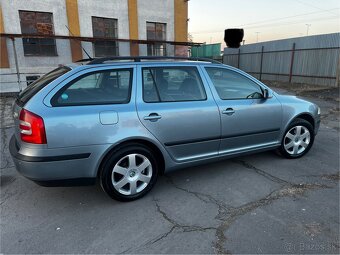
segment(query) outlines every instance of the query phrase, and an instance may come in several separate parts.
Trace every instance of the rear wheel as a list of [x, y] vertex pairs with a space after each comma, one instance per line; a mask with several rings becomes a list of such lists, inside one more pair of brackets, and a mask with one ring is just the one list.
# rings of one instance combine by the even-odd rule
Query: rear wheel
[[289, 126], [286, 131], [282, 140], [280, 149], [280, 153], [287, 158], [297, 158], [301, 157], [307, 153], [313, 145], [314, 139], [314, 134], [313, 127], [308, 121], [301, 119], [295, 119]]
[[157, 161], [152, 150], [142, 145], [129, 145], [118, 149], [111, 153], [104, 164], [100, 176], [100, 183], [105, 192], [112, 198], [121, 201], [131, 201], [140, 198], [150, 191], [157, 179], [159, 169]]

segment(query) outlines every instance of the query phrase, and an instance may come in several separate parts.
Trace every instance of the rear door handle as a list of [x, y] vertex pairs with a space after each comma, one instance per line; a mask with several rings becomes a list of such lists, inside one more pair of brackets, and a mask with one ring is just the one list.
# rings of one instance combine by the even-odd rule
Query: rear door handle
[[222, 111], [222, 114], [231, 115], [235, 113], [235, 110], [232, 108], [227, 108], [227, 109]]
[[161, 119], [161, 116], [156, 113], [150, 113], [149, 115], [144, 117], [144, 120], [154, 121], [158, 121], [156, 120]]

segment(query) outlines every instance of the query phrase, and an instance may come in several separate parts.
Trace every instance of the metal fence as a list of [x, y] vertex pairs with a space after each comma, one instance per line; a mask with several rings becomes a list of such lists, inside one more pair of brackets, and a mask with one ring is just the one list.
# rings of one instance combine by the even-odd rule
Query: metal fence
[[242, 46], [238, 49], [225, 48], [223, 56], [223, 63], [239, 68], [261, 80], [270, 80], [294, 83], [298, 83], [315, 84], [327, 86], [339, 86], [340, 50], [340, 32], [334, 34], [320, 35], [259, 43], [246, 45]]

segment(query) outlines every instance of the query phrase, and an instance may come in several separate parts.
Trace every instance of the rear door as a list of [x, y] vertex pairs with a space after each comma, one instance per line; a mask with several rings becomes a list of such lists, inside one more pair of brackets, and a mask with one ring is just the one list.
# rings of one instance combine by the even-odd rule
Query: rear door
[[282, 112], [282, 108], [280, 103], [274, 95], [269, 98], [263, 98], [263, 88], [252, 78], [240, 72], [223, 67], [204, 67], [205, 71], [209, 80], [212, 90], [221, 114], [221, 127], [222, 125], [221, 137], [220, 154], [225, 154], [232, 153], [244, 150], [246, 151], [262, 147], [272, 146], [278, 144], [281, 124]]
[[97, 67], [83, 70], [71, 76], [51, 91], [44, 101], [47, 106], [44, 115], [48, 147], [51, 148], [68, 147], [103, 144], [111, 144], [120, 139], [123, 134], [118, 132], [127, 121], [136, 126], [139, 122], [136, 112], [134, 102], [134, 95], [132, 92], [135, 66], [131, 65], [123, 65], [121, 66], [109, 66]]
[[195, 65], [166, 65], [162, 66], [156, 65], [146, 65], [137, 67], [138, 78], [137, 83], [137, 108], [139, 119], [148, 130], [162, 143], [173, 158], [178, 161], [184, 161], [218, 155], [218, 151], [220, 139], [220, 118], [217, 106], [207, 85], [201, 78], [202, 73]]

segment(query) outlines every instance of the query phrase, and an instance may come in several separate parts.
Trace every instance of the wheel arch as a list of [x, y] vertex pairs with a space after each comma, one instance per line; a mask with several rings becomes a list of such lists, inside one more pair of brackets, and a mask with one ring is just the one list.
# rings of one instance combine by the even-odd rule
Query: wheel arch
[[303, 119], [309, 122], [313, 127], [314, 130], [315, 126], [315, 120], [313, 116], [309, 113], [302, 113], [296, 116], [291, 120], [289, 124], [293, 121], [299, 118], [299, 119]]
[[281, 132], [280, 138], [280, 142], [283, 139], [284, 135], [291, 123], [297, 119], [302, 119], [306, 121], [311, 124], [314, 130], [313, 131], [315, 130], [315, 126], [316, 126], [315, 120], [311, 113], [305, 112], [303, 112], [298, 114], [294, 116], [293, 116], [288, 120], [290, 121], [285, 122], [285, 124]]
[[96, 174], [97, 178], [99, 176], [102, 169], [103, 163], [107, 160], [111, 153], [119, 148], [130, 145], [136, 145], [136, 144], [145, 146], [152, 150], [156, 155], [157, 160], [160, 164], [160, 174], [164, 174], [165, 168], [165, 159], [163, 154], [160, 148], [154, 143], [146, 139], [142, 138], [133, 138], [131, 139], [122, 141], [110, 147], [104, 154], [104, 155], [100, 160], [100, 162], [96, 170]]
[[[314, 117], [310, 114], [306, 113], [302, 113], [293, 117], [288, 123], [283, 133], [282, 134], [280, 147], [278, 149], [279, 154], [284, 156], [285, 157], [291, 159], [295, 158], [299, 158], [306, 154], [309, 151], [313, 144], [315, 135], [313, 135], [314, 129], [315, 131], [315, 121]], [[286, 133], [290, 131], [288, 130], [296, 125], [300, 125], [297, 123], [306, 122], [308, 122], [304, 124], [306, 125], [307, 123], [311, 126], [306, 128], [311, 129], [312, 127], [313, 131], [312, 129], [310, 136], [310, 140], [308, 144], [308, 147], [299, 154], [291, 154], [284, 148], [285, 136]], [[293, 140], [292, 138], [289, 139]], [[295, 144], [294, 147], [295, 149]]]

